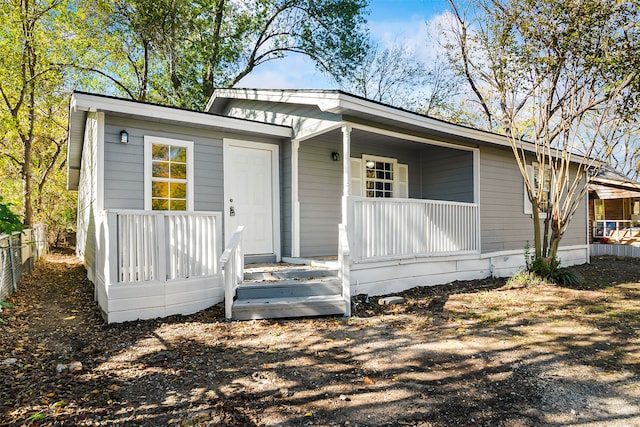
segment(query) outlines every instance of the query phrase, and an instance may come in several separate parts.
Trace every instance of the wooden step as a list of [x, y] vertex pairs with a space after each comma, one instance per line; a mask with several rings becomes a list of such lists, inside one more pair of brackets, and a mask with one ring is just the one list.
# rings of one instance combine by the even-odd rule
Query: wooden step
[[250, 281], [270, 280], [279, 279], [294, 279], [296, 278], [303, 279], [329, 277], [338, 277], [338, 271], [329, 269], [273, 269], [275, 270], [255, 271], [245, 271], [243, 280]]
[[323, 280], [309, 280], [305, 281], [289, 280], [284, 280], [272, 282], [247, 282], [243, 283], [238, 287], [236, 295], [238, 300], [246, 299], [302, 297], [309, 296], [329, 296], [341, 293], [341, 286], [338, 280], [334, 279], [325, 279]]
[[330, 315], [344, 315], [346, 308], [345, 302], [341, 295], [334, 295], [330, 296], [322, 295], [314, 295], [314, 296], [280, 298], [239, 299], [234, 301], [232, 310], [233, 314], [233, 319], [240, 320], [302, 317]]

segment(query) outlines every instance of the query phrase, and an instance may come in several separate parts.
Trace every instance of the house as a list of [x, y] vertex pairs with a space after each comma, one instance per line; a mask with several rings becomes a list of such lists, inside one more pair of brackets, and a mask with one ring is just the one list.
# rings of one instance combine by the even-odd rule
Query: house
[[640, 184], [628, 177], [621, 174], [610, 167], [605, 167], [595, 176], [591, 177], [589, 189], [589, 212], [590, 238], [592, 242], [631, 244], [640, 247]]
[[[84, 259], [89, 278], [95, 285], [95, 297], [109, 322], [190, 313], [225, 300], [228, 317], [233, 317], [243, 277], [243, 262], [295, 262], [316, 257], [338, 257], [340, 289], [337, 296], [315, 297], [314, 304], [333, 304], [324, 311], [296, 311], [294, 303], [281, 301], [276, 315], [350, 313], [351, 294], [383, 295], [418, 286], [494, 276], [507, 276], [524, 267], [524, 247], [533, 240], [533, 226], [523, 183], [508, 140], [503, 136], [449, 123], [334, 90], [216, 89], [203, 113], [84, 93], [73, 94], [70, 107], [68, 163], [68, 189], [78, 190], [78, 254]], [[585, 199], [564, 237], [559, 253], [564, 266], [588, 262], [587, 203]]]

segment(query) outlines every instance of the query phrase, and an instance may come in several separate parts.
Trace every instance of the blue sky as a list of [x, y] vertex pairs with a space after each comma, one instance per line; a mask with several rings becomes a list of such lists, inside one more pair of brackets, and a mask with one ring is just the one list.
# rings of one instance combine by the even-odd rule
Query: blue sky
[[[383, 45], [389, 45], [395, 42], [400, 42], [407, 45], [413, 49], [417, 57], [423, 61], [428, 59], [432, 49], [429, 45], [429, 38], [430, 32], [426, 22], [436, 20], [449, 6], [447, 0], [370, 0], [370, 13], [367, 17], [369, 29], [373, 40], [379, 42]], [[261, 65], [239, 83], [236, 87], [263, 88], [331, 88], [336, 85], [316, 70], [314, 64], [302, 55], [291, 55], [285, 59]]]

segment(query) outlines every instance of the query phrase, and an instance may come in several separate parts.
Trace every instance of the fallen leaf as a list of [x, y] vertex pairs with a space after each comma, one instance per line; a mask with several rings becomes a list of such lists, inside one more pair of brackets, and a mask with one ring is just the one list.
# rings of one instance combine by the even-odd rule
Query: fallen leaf
[[109, 390], [114, 391], [118, 391], [121, 387], [115, 384], [111, 384], [113, 385], [108, 385], [106, 388]]
[[369, 377], [367, 376], [365, 376], [363, 380], [364, 384], [369, 385], [374, 385], [375, 383], [375, 381]]
[[74, 315], [67, 317], [62, 320], [64, 320], [66, 321], [73, 320], [77, 317]]
[[303, 415], [306, 417], [312, 417], [313, 415], [314, 414], [310, 411], [306, 413]]

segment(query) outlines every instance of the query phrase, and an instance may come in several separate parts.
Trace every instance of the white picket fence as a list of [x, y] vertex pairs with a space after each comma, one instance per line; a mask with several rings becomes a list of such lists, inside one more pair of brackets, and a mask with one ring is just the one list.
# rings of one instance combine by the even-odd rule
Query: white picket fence
[[351, 254], [353, 261], [414, 256], [426, 256], [471, 253], [480, 252], [479, 205], [471, 203], [467, 203], [412, 199], [377, 199], [357, 197], [349, 197], [349, 226]]

